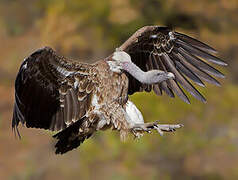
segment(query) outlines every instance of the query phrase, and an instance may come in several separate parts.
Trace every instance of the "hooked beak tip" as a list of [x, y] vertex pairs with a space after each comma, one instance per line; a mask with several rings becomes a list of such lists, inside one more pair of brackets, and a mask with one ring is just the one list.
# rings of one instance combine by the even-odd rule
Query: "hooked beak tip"
[[174, 79], [175, 77], [173, 73], [169, 72], [168, 72], [167, 76], [170, 78]]

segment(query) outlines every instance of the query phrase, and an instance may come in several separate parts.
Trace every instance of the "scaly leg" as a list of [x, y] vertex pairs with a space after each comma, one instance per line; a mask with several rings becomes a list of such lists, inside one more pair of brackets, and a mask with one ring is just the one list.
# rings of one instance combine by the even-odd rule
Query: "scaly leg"
[[183, 127], [183, 124], [158, 124], [158, 121], [151, 123], [135, 124], [131, 129], [131, 130], [134, 135], [134, 136], [139, 138], [139, 137], [143, 136], [143, 133], [146, 132], [151, 133], [151, 130], [157, 130], [158, 133], [162, 136], [164, 132], [172, 132], [176, 131], [176, 129]]

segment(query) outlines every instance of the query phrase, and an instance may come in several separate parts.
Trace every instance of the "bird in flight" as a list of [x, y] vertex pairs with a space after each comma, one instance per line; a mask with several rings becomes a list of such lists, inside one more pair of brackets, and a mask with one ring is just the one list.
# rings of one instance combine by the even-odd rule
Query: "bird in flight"
[[217, 51], [209, 46], [193, 38], [170, 29], [166, 27], [152, 26], [145, 26], [137, 31], [111, 55], [104, 59], [100, 60], [93, 64], [77, 62], [58, 55], [54, 50], [48, 47], [37, 50], [24, 60], [17, 75], [15, 82], [15, 100], [12, 123], [12, 129], [20, 135], [18, 129], [19, 123], [25, 124], [27, 128], [40, 128], [53, 131], [59, 131], [53, 137], [57, 139], [56, 147], [56, 154], [63, 154], [77, 147], [98, 130], [114, 129], [120, 131], [120, 137], [123, 141], [130, 132], [136, 137], [140, 137], [145, 133], [153, 130], [157, 131], [161, 135], [165, 132], [171, 132], [184, 125], [179, 124], [160, 124], [156, 122], [145, 123], [141, 113], [129, 99], [128, 96], [136, 92], [140, 92], [144, 91], [149, 92], [153, 91], [157, 95], [167, 94], [172, 99], [176, 95], [187, 103], [191, 103], [184, 92], [184, 89], [197, 99], [203, 102], [207, 102], [205, 98], [194, 86], [191, 82], [203, 87], [205, 86], [203, 81], [219, 86], [221, 85], [214, 77], [223, 78], [225, 76], [211, 65], [211, 63], [223, 66], [227, 65], [224, 61], [214, 55]]

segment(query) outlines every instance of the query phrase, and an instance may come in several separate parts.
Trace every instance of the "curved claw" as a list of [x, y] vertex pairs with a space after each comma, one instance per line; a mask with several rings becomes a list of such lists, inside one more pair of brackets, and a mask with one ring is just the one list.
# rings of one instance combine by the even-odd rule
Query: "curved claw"
[[157, 130], [157, 131], [162, 137], [164, 132], [172, 132], [177, 131], [175, 130], [184, 126], [183, 124], [158, 124], [159, 121], [156, 121], [151, 123], [138, 124], [134, 125], [134, 127], [132, 129], [132, 133], [133, 133], [135, 137], [141, 137], [141, 134], [145, 133], [143, 132], [151, 133], [151, 130]]
[[161, 136], [163, 136], [163, 132], [172, 132], [177, 131], [175, 130], [184, 126], [183, 124], [158, 124], [154, 126], [154, 130], [155, 128]]

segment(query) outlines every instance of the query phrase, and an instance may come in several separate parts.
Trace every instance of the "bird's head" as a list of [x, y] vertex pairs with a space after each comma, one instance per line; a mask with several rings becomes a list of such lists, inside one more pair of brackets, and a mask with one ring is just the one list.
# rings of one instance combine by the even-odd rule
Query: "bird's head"
[[160, 83], [169, 79], [174, 79], [175, 77], [173, 73], [169, 72], [167, 72], [159, 70], [152, 70], [147, 72], [146, 71], [145, 82], [145, 83], [149, 84]]
[[124, 51], [119, 50], [119, 48], [117, 48], [115, 52], [113, 54], [112, 59], [117, 62], [119, 63], [130, 62], [131, 62], [131, 58], [129, 54]]
[[108, 64], [111, 70], [112, 71], [117, 73], [121, 73], [121, 70], [125, 69], [123, 68], [124, 64], [128, 63], [132, 63], [130, 55], [124, 51], [121, 51], [118, 47], [115, 52], [114, 52], [112, 56], [112, 60], [111, 61], [107, 61]]

